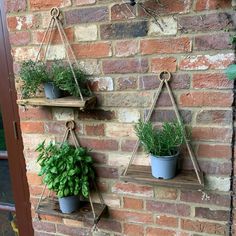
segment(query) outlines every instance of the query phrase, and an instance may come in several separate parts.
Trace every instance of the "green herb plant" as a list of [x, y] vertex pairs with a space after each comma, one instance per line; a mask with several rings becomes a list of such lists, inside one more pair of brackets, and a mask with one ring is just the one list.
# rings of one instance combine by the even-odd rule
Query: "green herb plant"
[[94, 172], [92, 166], [92, 159], [88, 152], [86, 148], [82, 147], [76, 148], [70, 145], [66, 142], [61, 145], [50, 142], [48, 145], [45, 145], [45, 141], [38, 145], [37, 150], [39, 154], [37, 161], [41, 167], [39, 174], [39, 176], [43, 176], [43, 180], [44, 184], [46, 184], [48, 188], [56, 193], [58, 197], [64, 197], [76, 195], [81, 195], [88, 198], [89, 190], [89, 184], [91, 179], [94, 178]]
[[146, 152], [151, 154], [155, 156], [168, 156], [175, 155], [178, 151], [180, 147], [184, 142], [184, 138], [183, 127], [177, 122], [167, 122], [163, 123], [162, 128], [158, 129], [153, 126], [151, 122], [146, 122], [139, 120], [139, 122], [135, 125], [135, 129], [136, 133]]

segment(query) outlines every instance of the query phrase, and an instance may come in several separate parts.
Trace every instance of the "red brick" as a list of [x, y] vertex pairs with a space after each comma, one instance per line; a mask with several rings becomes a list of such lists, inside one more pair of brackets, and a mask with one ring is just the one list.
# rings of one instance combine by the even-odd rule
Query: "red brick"
[[95, 171], [98, 177], [103, 178], [114, 178], [112, 179], [118, 178], [119, 175], [118, 170], [119, 169], [107, 166], [106, 167], [104, 166], [95, 166]]
[[21, 32], [11, 32], [9, 33], [9, 37], [11, 45], [16, 46], [27, 45], [30, 41], [31, 40], [30, 33], [27, 31], [23, 31]]
[[52, 233], [56, 232], [56, 228], [55, 224], [47, 222], [37, 221], [33, 222], [34, 231], [35, 230], [41, 231], [52, 232]]
[[208, 55], [204, 55], [190, 56], [182, 59], [179, 64], [179, 68], [182, 70], [198, 70], [217, 69], [225, 69], [228, 65], [232, 63], [234, 58], [233, 54], [229, 53], [228, 54], [224, 54]]
[[[58, 135], [64, 133], [65, 129], [65, 122], [63, 121], [48, 121], [50, 122], [45, 122], [45, 132], [51, 134], [56, 134]], [[77, 124], [76, 131], [81, 129], [79, 125], [79, 128]]]
[[118, 194], [122, 194], [135, 196], [146, 197], [153, 197], [153, 187], [149, 186], [140, 185], [131, 183], [117, 182], [112, 188], [112, 192]]
[[127, 209], [132, 209], [139, 210], [143, 209], [143, 200], [139, 199], [130, 198], [126, 197], [123, 198], [124, 204], [124, 208]]
[[200, 159], [201, 157], [206, 158], [215, 158], [226, 159], [230, 159], [231, 157], [231, 146], [229, 145], [220, 145], [212, 144], [214, 145], [204, 144], [199, 144], [198, 151], [197, 150], [197, 155]]
[[30, 5], [30, 9], [33, 10], [42, 10], [49, 9], [53, 7], [58, 7], [71, 6], [70, 1], [66, 0], [49, 0], [45, 1], [37, 0], [31, 0], [29, 1]]
[[110, 231], [114, 232], [121, 233], [122, 231], [121, 223], [117, 221], [107, 219], [103, 218], [102, 218], [99, 220], [98, 227], [101, 231], [102, 230]]
[[22, 108], [19, 108], [19, 113], [21, 120], [51, 120], [52, 118], [51, 110], [47, 108], [43, 107], [39, 107], [35, 108], [31, 107], [27, 107], [26, 109]]
[[88, 146], [86, 147], [91, 148], [97, 150], [108, 150], [112, 151], [118, 150], [118, 142], [116, 140], [108, 139], [96, 139], [82, 138], [81, 137], [80, 142], [82, 146]]
[[148, 60], [146, 59], [124, 59], [122, 60], [107, 60], [103, 61], [102, 65], [103, 67], [103, 72], [106, 74], [112, 74], [116, 73], [120, 74], [129, 73], [144, 73], [148, 71]]
[[118, 57], [125, 57], [132, 56], [138, 53], [139, 49], [138, 42], [137, 40], [128, 40], [124, 41], [120, 41], [116, 43], [115, 48], [115, 55]]
[[27, 6], [26, 1], [27, 0], [5, 0], [4, 3], [6, 11], [6, 12], [10, 13], [15, 12], [25, 11]]
[[77, 58], [102, 58], [111, 56], [111, 44], [108, 42], [98, 42], [98, 43], [80, 44], [76, 44], [72, 45], [72, 47]]
[[164, 187], [159, 187], [155, 189], [155, 195], [157, 199], [173, 200], [176, 200], [178, 196], [178, 194], [177, 189]]
[[138, 81], [137, 77], [133, 76], [124, 76], [117, 78], [116, 85], [116, 89], [119, 90], [123, 90], [121, 91], [128, 90], [133, 90], [137, 89], [138, 85]]
[[197, 0], [195, 8], [196, 11], [210, 10], [229, 8], [231, 7], [231, 1], [227, 0]]
[[189, 216], [190, 214], [190, 206], [185, 204], [176, 203], [172, 203], [156, 201], [148, 200], [146, 203], [146, 208], [148, 211], [161, 213], [172, 214], [178, 216]]
[[101, 121], [107, 120], [111, 120], [115, 119], [115, 112], [110, 110], [94, 109], [90, 110], [82, 111], [78, 111], [78, 115], [79, 119], [86, 120], [103, 120]]
[[200, 207], [196, 207], [195, 210], [195, 217], [209, 219], [209, 220], [224, 221], [228, 221], [230, 217], [230, 212], [225, 210], [214, 210], [207, 208]]
[[136, 223], [153, 223], [153, 218], [152, 214], [148, 213], [131, 212], [122, 210], [117, 210], [111, 209], [109, 210], [110, 216], [111, 218], [119, 220], [126, 220], [124, 221], [131, 223], [129, 222]]
[[77, 236], [88, 235], [90, 231], [88, 228], [84, 228], [69, 226], [67, 226], [63, 224], [57, 224], [57, 233], [62, 234], [70, 235], [71, 236]]
[[212, 234], [217, 235], [226, 235], [226, 226], [221, 224], [208, 222], [200, 221], [195, 221], [186, 219], [182, 219], [181, 222], [181, 228], [185, 230], [197, 232]]
[[143, 236], [144, 234], [144, 227], [142, 225], [138, 225], [125, 223], [124, 226], [124, 235], [129, 236]]
[[104, 130], [104, 124], [95, 124], [93, 125], [85, 125], [85, 130], [87, 135], [96, 136], [104, 136], [105, 131]]
[[34, 236], [55, 236], [55, 234], [53, 233], [48, 233], [36, 231], [34, 232]]
[[193, 127], [192, 130], [192, 139], [200, 141], [200, 140], [209, 141], [213, 141], [226, 142], [230, 142], [232, 137], [232, 129], [228, 128], [224, 128], [206, 127]]
[[128, 19], [135, 18], [135, 8], [130, 5], [125, 3], [126, 4], [116, 4], [111, 7], [111, 20], [115, 21], [116, 20], [124, 20]]
[[97, 1], [95, 0], [74, 0], [74, 4], [77, 6], [80, 6], [93, 4]]
[[[216, 162], [211, 161], [199, 160], [200, 169], [206, 174], [219, 175], [223, 175], [230, 176], [231, 172], [232, 164], [230, 161], [226, 161], [222, 163]], [[192, 169], [192, 162], [190, 168]], [[183, 162], [183, 166], [185, 165]], [[185, 168], [184, 166], [183, 168]]]
[[229, 49], [233, 46], [230, 44], [230, 40], [229, 33], [218, 33], [220, 34], [204, 35], [196, 36], [195, 39], [194, 50], [198, 50], [202, 51], [209, 50], [216, 50]]
[[42, 183], [42, 178], [35, 173], [27, 172], [27, 178], [29, 185], [41, 185]]
[[203, 88], [218, 89], [232, 88], [233, 86], [233, 81], [228, 80], [225, 74], [213, 73], [206, 73], [202, 74], [194, 74], [193, 77], [193, 88], [197, 88], [199, 89]]
[[178, 226], [178, 218], [169, 216], [161, 215], [160, 215], [156, 217], [156, 224], [160, 226], [164, 226], [168, 227], [177, 228]]
[[228, 92], [224, 93], [218, 92], [188, 92], [180, 95], [180, 105], [184, 107], [200, 107], [204, 106], [215, 107], [230, 107], [232, 104], [233, 100], [233, 96], [232, 92]]
[[153, 58], [151, 61], [151, 71], [155, 73], [158, 72], [164, 71], [175, 72], [177, 67], [177, 59], [173, 57], [163, 57], [161, 58]]
[[44, 123], [42, 122], [22, 122], [20, 123], [21, 129], [21, 131], [24, 133], [42, 133], [40, 134], [44, 133]]
[[149, 39], [141, 40], [140, 49], [141, 53], [145, 55], [146, 54], [169, 53], [172, 53], [170, 54], [176, 53], [191, 52], [192, 47], [191, 46], [191, 42], [189, 38], [185, 37], [181, 38], [163, 39]]
[[122, 140], [121, 145], [121, 150], [125, 152], [129, 152], [133, 151], [134, 147], [136, 143], [136, 140]]
[[158, 236], [156, 235], [175, 236], [176, 234], [176, 232], [171, 230], [163, 229], [159, 228], [147, 227], [146, 232], [146, 236]]
[[102, 153], [94, 152], [90, 152], [91, 157], [92, 155], [93, 160], [95, 163], [104, 164], [107, 162], [106, 154]]

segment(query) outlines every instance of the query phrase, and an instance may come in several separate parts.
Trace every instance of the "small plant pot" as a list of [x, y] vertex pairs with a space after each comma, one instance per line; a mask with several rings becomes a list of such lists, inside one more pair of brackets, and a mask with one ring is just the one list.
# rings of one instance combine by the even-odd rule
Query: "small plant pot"
[[150, 154], [151, 164], [151, 168], [153, 177], [160, 179], [170, 179], [175, 177], [177, 168], [178, 159], [179, 153], [175, 154], [177, 155], [169, 156], [154, 156]]
[[61, 213], [66, 213], [68, 214], [73, 212], [77, 210], [78, 210], [80, 203], [80, 201], [79, 196], [70, 196], [66, 197], [58, 198], [59, 202], [59, 206], [61, 211], [63, 212]]
[[44, 89], [45, 95], [47, 99], [53, 99], [60, 98], [61, 96], [61, 90], [51, 82], [47, 82], [49, 83], [44, 83]]

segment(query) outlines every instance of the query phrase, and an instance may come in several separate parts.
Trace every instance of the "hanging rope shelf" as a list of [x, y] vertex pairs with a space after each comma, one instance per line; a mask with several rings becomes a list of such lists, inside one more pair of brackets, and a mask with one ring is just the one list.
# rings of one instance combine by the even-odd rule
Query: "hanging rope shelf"
[[[189, 141], [186, 137], [186, 132], [184, 127], [184, 136], [185, 142], [195, 173], [191, 170], [183, 170], [179, 171], [179, 172], [175, 178], [166, 180], [162, 179], [154, 178], [151, 173], [151, 169], [150, 166], [138, 165], [134, 165], [133, 163], [137, 153], [140, 143], [141, 142], [137, 141], [135, 146], [130, 160], [128, 165], [123, 174], [120, 178], [121, 179], [127, 182], [134, 182], [152, 185], [156, 185], [172, 187], [183, 188], [195, 189], [200, 190], [204, 188], [204, 180], [202, 171], [200, 169], [199, 165], [190, 145]], [[149, 121], [153, 112], [154, 108], [164, 86], [165, 85], [169, 94], [173, 108], [177, 118], [178, 122], [182, 125], [182, 120], [176, 103], [171, 89], [168, 83], [171, 78], [171, 74], [167, 71], [164, 71], [159, 74], [160, 85], [153, 97], [153, 102], [149, 111], [144, 121]]]
[[[58, 31], [61, 40], [65, 49], [66, 57], [72, 73], [75, 84], [77, 88], [80, 99], [74, 97], [68, 96], [70, 97], [64, 97], [56, 99], [37, 98], [21, 99], [16, 101], [20, 105], [46, 106], [65, 107], [76, 107], [81, 109], [85, 109], [85, 108], [94, 106], [96, 102], [96, 97], [91, 95], [90, 97], [83, 97], [80, 87], [77, 80], [73, 66], [73, 63], [79, 69], [80, 67], [76, 59], [75, 55], [66, 35], [65, 30], [64, 32], [63, 26], [59, 18], [60, 14], [60, 10], [57, 8], [52, 8], [50, 11], [51, 18], [47, 29], [44, 34], [36, 59], [36, 63], [39, 59], [40, 55], [42, 51], [43, 45], [45, 45], [45, 50], [44, 54], [43, 61], [45, 61], [52, 38], [52, 34], [56, 27]], [[87, 87], [92, 95], [90, 88], [87, 84]], [[70, 55], [72, 56], [73, 60], [71, 60]]]

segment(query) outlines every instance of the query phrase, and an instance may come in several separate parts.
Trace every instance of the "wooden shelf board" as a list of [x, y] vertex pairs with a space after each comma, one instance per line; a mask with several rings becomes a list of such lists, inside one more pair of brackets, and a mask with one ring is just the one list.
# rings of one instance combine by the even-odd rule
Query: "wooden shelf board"
[[71, 107], [86, 108], [86, 107], [94, 105], [96, 102], [96, 97], [94, 96], [90, 97], [86, 97], [85, 96], [84, 101], [77, 99], [79, 98], [71, 97], [64, 97], [56, 99], [38, 98], [31, 98], [27, 99], [17, 100], [17, 104], [22, 105], [42, 106], [46, 106], [63, 107]]
[[[42, 199], [38, 208], [36, 211], [39, 214], [57, 216], [64, 218], [66, 218], [80, 221], [93, 220], [93, 215], [91, 207], [89, 202], [83, 201], [79, 202], [81, 206], [78, 211], [68, 214], [62, 213], [59, 208], [59, 206], [58, 199], [54, 199], [46, 198], [47, 199]], [[102, 215], [106, 212], [107, 208], [107, 206], [103, 204], [95, 203], [93, 203], [96, 216], [96, 221], [98, 221]]]
[[199, 190], [204, 188], [203, 172], [199, 172], [200, 177], [202, 182], [202, 184], [200, 184], [197, 178], [196, 174], [194, 170], [181, 170], [181, 172], [177, 174], [175, 178], [167, 180], [154, 178], [151, 173], [151, 167], [149, 166], [135, 165], [131, 165], [128, 169], [126, 175], [123, 175], [119, 178], [126, 182], [132, 182], [146, 184], [153, 185], [157, 185], [171, 187], [190, 189], [195, 189]]

